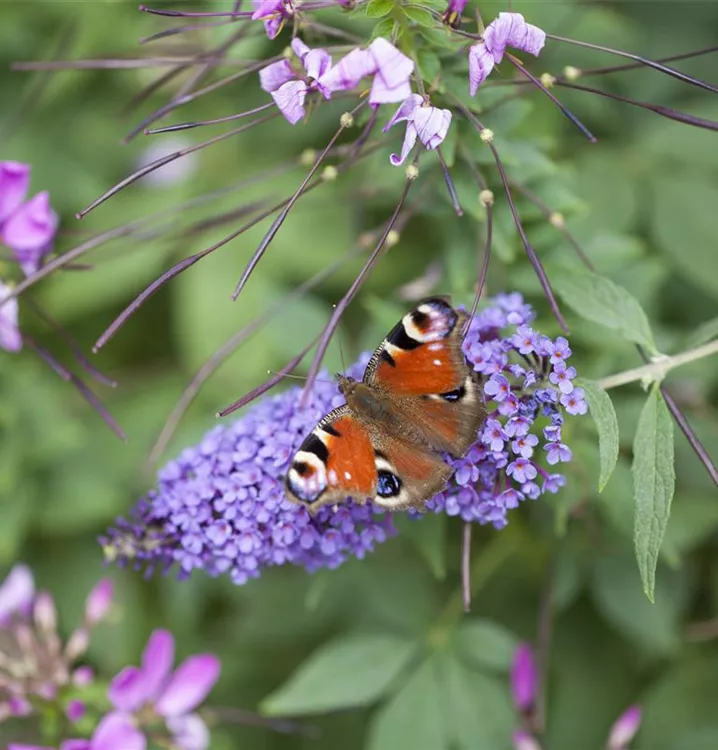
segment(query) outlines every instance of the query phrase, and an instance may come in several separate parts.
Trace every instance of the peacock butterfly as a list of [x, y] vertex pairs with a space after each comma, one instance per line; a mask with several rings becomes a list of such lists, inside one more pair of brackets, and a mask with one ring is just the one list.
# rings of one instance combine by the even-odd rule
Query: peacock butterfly
[[338, 387], [347, 402], [326, 415], [305, 439], [292, 461], [285, 480], [288, 497], [313, 512], [324, 505], [338, 503], [350, 497], [361, 503], [369, 499], [385, 509], [396, 510], [411, 508], [423, 509], [424, 502], [444, 488], [453, 471], [443, 458], [442, 452], [461, 458], [477, 438], [477, 431], [486, 418], [479, 377], [467, 362], [462, 350], [462, 330], [468, 315], [453, 308], [447, 298], [432, 297], [420, 301], [391, 331], [369, 360], [362, 381], [337, 374]]

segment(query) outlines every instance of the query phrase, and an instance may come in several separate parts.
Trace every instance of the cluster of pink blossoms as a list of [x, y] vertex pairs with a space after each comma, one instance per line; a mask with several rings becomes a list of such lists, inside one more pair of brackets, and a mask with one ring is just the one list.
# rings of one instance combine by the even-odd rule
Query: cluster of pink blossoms
[[[334, 66], [330, 53], [323, 49], [310, 49], [299, 37], [291, 41], [292, 58], [271, 63], [259, 72], [261, 88], [270, 94], [281, 113], [293, 125], [306, 116], [305, 102], [308, 95], [315, 91], [328, 101], [335, 92], [355, 90], [363, 79], [373, 79], [367, 102], [375, 111], [381, 104], [400, 103], [399, 108], [384, 128], [384, 132], [399, 122], [406, 122], [406, 134], [400, 155], [392, 154], [389, 161], [396, 166], [402, 164], [418, 139], [427, 150], [434, 150], [445, 140], [452, 118], [451, 111], [432, 106], [428, 96], [412, 93], [410, 81], [415, 63], [384, 38], [378, 37], [366, 48], [356, 48], [343, 57]], [[473, 96], [496, 64], [500, 63], [508, 46], [537, 56], [544, 45], [546, 36], [542, 30], [526, 22], [523, 16], [517, 13], [500, 13], [498, 17], [486, 27], [482, 41], [469, 48], [469, 88]], [[284, 0], [263, 0], [252, 17], [264, 20], [268, 35], [273, 38], [280, 32], [282, 20], [293, 15], [293, 7]]]

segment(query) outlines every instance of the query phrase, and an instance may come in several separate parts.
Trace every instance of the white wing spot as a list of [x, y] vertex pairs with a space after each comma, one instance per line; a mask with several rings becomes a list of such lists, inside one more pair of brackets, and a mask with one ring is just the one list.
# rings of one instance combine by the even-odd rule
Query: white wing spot
[[432, 361], [435, 366], [440, 366], [442, 363], [442, 361], [438, 359], [436, 359]]
[[444, 347], [443, 343], [438, 342], [435, 342], [428, 344], [428, 347], [429, 351], [441, 351]]
[[338, 482], [338, 477], [336, 471], [332, 469], [332, 470], [329, 471], [328, 475], [329, 483], [335, 486]]
[[345, 471], [344, 474], [345, 479], [350, 480], [352, 479], [352, 476], [350, 472], [349, 471]]

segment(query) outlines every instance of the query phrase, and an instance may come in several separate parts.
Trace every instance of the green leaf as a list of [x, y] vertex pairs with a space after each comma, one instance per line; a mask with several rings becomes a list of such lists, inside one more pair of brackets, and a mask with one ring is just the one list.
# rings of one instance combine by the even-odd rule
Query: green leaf
[[[367, 746], [369, 750], [397, 750], [397, 748], [410, 748], [432, 750], [444, 750], [448, 745], [437, 672], [439, 667], [437, 656], [432, 656], [422, 663], [409, 678], [400, 690], [376, 715], [371, 724]], [[370, 659], [376, 659], [375, 655]]]
[[701, 324], [688, 338], [685, 343], [684, 350], [690, 350], [710, 341], [718, 336], [718, 316]]
[[515, 635], [498, 623], [484, 619], [471, 619], [462, 623], [456, 636], [456, 648], [461, 658], [462, 662], [479, 667], [504, 672], [508, 671], [516, 648], [518, 644], [518, 639]]
[[381, 18], [389, 14], [396, 6], [394, 0], [370, 0], [366, 8], [366, 15], [371, 18]]
[[446, 515], [442, 514], [421, 519], [413, 519], [405, 514], [397, 514], [396, 525], [401, 535], [411, 539], [422, 556], [427, 562], [434, 576], [438, 579], [443, 579], [446, 575]]
[[611, 476], [617, 463], [619, 448], [619, 431], [616, 413], [610, 396], [597, 382], [580, 378], [576, 384], [583, 388], [591, 415], [597, 428], [599, 439], [600, 471], [598, 486], [599, 492], [603, 491]]
[[383, 695], [415, 656], [419, 647], [416, 642], [387, 634], [352, 634], [335, 639], [316, 650], [293, 674], [287, 682], [263, 701], [262, 711], [271, 715], [298, 715], [324, 712], [337, 709], [371, 704]]
[[419, 7], [409, 5], [404, 7], [404, 11], [407, 17], [422, 27], [431, 28], [436, 25], [433, 17], [431, 13], [424, 9]]
[[[460, 654], [447, 652], [442, 654], [439, 664], [440, 688], [443, 715], [448, 719], [446, 723], [452, 749], [469, 750], [509, 750], [511, 733], [516, 720], [509, 693], [508, 681], [467, 669]], [[412, 747], [430, 750], [431, 746], [420, 744]]]
[[379, 37], [391, 38], [393, 34], [395, 26], [395, 22], [393, 18], [384, 18], [373, 29], [371, 37], [372, 40]]
[[718, 225], [718, 219], [715, 208], [718, 203], [718, 189], [709, 176], [694, 171], [679, 179], [674, 175], [653, 180], [653, 232], [656, 242], [672, 260], [676, 271], [715, 298], [718, 293], [718, 275], [710, 271], [714, 257], [713, 251]]
[[430, 49], [422, 48], [418, 51], [417, 58], [418, 71], [422, 79], [430, 83], [436, 80], [441, 75], [441, 63], [438, 56]]
[[624, 289], [607, 278], [589, 271], [563, 269], [552, 276], [552, 281], [557, 292], [574, 311], [583, 318], [621, 332], [626, 339], [644, 346], [652, 353], [658, 353], [647, 317], [637, 300]]
[[654, 601], [655, 573], [661, 545], [670, 514], [670, 508], [675, 486], [673, 427], [672, 419], [658, 386], [654, 385], [642, 410], [634, 439], [632, 468], [634, 479], [635, 503], [635, 520], [634, 539], [636, 555], [645, 593], [649, 600]]

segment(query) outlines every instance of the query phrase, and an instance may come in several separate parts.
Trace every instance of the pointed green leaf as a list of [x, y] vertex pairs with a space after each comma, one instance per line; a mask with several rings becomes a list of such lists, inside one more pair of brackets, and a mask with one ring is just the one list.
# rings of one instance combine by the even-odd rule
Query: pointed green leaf
[[671, 417], [658, 386], [654, 385], [641, 412], [634, 441], [632, 470], [634, 479], [635, 511], [634, 541], [636, 555], [645, 593], [650, 600], [654, 601], [655, 572], [661, 545], [669, 517], [675, 482], [673, 428]]
[[584, 390], [590, 413], [597, 428], [599, 440], [600, 472], [598, 487], [599, 493], [603, 490], [611, 477], [617, 462], [619, 450], [619, 430], [617, 416], [610, 397], [606, 391], [595, 381], [581, 379], [576, 381]]
[[462, 623], [456, 637], [456, 648], [464, 664], [481, 668], [506, 672], [509, 668], [516, 648], [518, 644], [518, 639], [515, 635], [498, 623], [484, 619], [469, 619]]
[[444, 716], [442, 710], [441, 692], [438, 680], [439, 656], [432, 656], [422, 663], [409, 678], [401, 689], [375, 716], [370, 727], [367, 747], [371, 750], [396, 750], [403, 748], [434, 750], [444, 750], [448, 745]]
[[570, 308], [583, 318], [621, 332], [626, 339], [644, 346], [652, 353], [658, 353], [647, 317], [637, 300], [626, 290], [605, 277], [589, 271], [563, 269], [551, 276], [556, 290]]
[[386, 16], [394, 9], [395, 5], [394, 0], [371, 0], [366, 7], [366, 15], [371, 18], [380, 18]]
[[423, 27], [430, 28], [434, 27], [436, 24], [434, 18], [430, 12], [420, 7], [408, 5], [409, 6], [404, 6], [404, 11], [407, 17], [411, 20]]
[[382, 696], [417, 653], [418, 645], [413, 641], [387, 634], [354, 634], [341, 637], [319, 648], [296, 670], [286, 683], [264, 700], [261, 710], [270, 715], [296, 715], [318, 713], [337, 709], [370, 704]]

